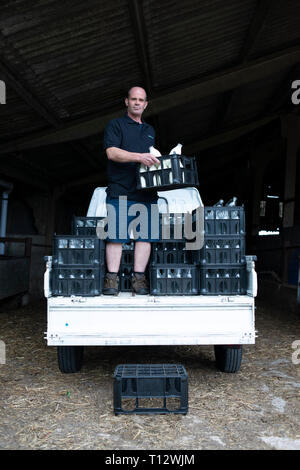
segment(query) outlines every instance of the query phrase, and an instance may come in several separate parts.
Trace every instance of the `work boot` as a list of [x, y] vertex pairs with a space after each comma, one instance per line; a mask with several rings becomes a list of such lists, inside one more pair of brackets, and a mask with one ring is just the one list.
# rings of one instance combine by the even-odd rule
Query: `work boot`
[[144, 273], [137, 273], [135, 272], [132, 277], [132, 288], [134, 293], [137, 294], [141, 295], [145, 295], [149, 294], [149, 291], [148, 282], [146, 278]]
[[119, 278], [117, 273], [107, 273], [105, 277], [104, 282], [103, 294], [106, 295], [118, 295], [119, 291]]

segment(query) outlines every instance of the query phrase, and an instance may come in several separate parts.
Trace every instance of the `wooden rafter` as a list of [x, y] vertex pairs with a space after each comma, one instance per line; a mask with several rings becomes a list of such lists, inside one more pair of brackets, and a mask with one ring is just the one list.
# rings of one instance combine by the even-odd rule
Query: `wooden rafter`
[[[221, 73], [212, 75], [202, 80], [197, 84], [172, 92], [154, 98], [147, 109], [147, 116], [162, 113], [189, 102], [209, 96], [215, 95], [240, 86], [259, 80], [276, 73], [281, 70], [294, 65], [300, 61], [300, 46], [298, 45], [276, 54], [272, 54], [256, 60], [250, 61], [246, 64], [229, 68]], [[64, 129], [46, 131], [38, 133], [34, 136], [20, 138], [13, 141], [0, 145], [0, 154], [8, 153], [13, 151], [81, 139], [93, 135], [98, 135], [103, 131], [109, 120], [122, 114], [124, 109], [120, 109], [108, 114], [90, 119], [81, 120], [65, 125]]]
[[[246, 64], [253, 50], [257, 40], [261, 33], [264, 27], [266, 21], [267, 15], [272, 4], [276, 3], [269, 0], [258, 0], [258, 3], [244, 43], [238, 60], [238, 64]], [[234, 103], [234, 98], [238, 92], [239, 88], [228, 90], [223, 96], [221, 109], [216, 118], [216, 123], [214, 127], [216, 129], [221, 129], [232, 111]]]

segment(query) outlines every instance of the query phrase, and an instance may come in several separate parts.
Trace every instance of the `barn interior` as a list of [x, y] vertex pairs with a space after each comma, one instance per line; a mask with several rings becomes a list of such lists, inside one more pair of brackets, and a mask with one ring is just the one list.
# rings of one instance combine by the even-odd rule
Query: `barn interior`
[[298, 309], [298, 261], [300, 253], [300, 169], [298, 163], [300, 140], [300, 57], [299, 2], [295, 0], [262, 1], [254, 0], [205, 1], [105, 0], [65, 0], [2, 0], [1, 5], [0, 28], [0, 78], [1, 82], [0, 141], [1, 242], [0, 267], [1, 274], [0, 301], [19, 297], [23, 303], [43, 297], [44, 256], [51, 255], [53, 234], [69, 234], [73, 215], [85, 215], [95, 188], [106, 186], [106, 156], [103, 150], [103, 132], [109, 120], [124, 114], [124, 98], [129, 87], [139, 85], [147, 90], [150, 102], [143, 118], [156, 129], [156, 147], [165, 155], [179, 142], [183, 144], [182, 154], [196, 156], [199, 179], [198, 189], [205, 206], [213, 205], [220, 199], [227, 201], [235, 196], [246, 211], [246, 254], [257, 255], [258, 295], [270, 302], [282, 302], [287, 309]]

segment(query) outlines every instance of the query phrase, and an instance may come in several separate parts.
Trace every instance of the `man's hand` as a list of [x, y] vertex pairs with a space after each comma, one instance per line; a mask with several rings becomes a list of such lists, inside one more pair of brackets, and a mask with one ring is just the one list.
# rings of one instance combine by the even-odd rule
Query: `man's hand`
[[159, 164], [160, 162], [155, 156], [150, 153], [142, 153], [140, 157], [140, 163], [144, 164], [145, 166], [150, 167], [155, 164]]
[[141, 163], [148, 167], [150, 167], [155, 164], [159, 164], [160, 162], [155, 156], [150, 153], [137, 153], [129, 152], [119, 148], [115, 147], [106, 148], [106, 152], [108, 159], [114, 161], [122, 163], [132, 162]]

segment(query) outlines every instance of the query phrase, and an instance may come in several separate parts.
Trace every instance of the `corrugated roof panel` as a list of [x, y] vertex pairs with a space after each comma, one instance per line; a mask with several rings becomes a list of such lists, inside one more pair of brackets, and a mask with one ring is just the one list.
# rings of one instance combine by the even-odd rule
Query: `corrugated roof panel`
[[232, 127], [237, 126], [244, 122], [248, 122], [257, 118], [262, 115], [266, 115], [271, 111], [268, 109], [274, 105], [277, 98], [278, 98], [275, 94], [286, 77], [286, 71], [284, 71], [274, 77], [267, 77], [262, 81], [260, 80], [246, 85], [236, 89], [233, 93], [230, 108], [226, 117], [225, 126]]
[[[16, 74], [16, 79], [39, 101], [44, 105], [57, 122], [69, 123], [73, 120], [90, 118], [124, 108], [124, 92], [130, 84], [143, 84], [143, 68], [137, 42], [139, 38], [129, 8], [129, 0], [64, 0], [8, 0], [1, 3], [0, 32], [0, 50]], [[207, 76], [218, 72], [223, 75], [228, 68], [239, 64], [245, 41], [249, 36], [250, 26], [258, 11], [258, 0], [169, 0], [138, 0], [143, 12], [145, 44], [153, 87], [153, 96], [159, 98], [168, 93], [205, 81]], [[228, 108], [224, 108], [227, 102], [223, 95], [216, 90], [216, 94], [165, 112], [152, 119], [161, 123], [160, 133], [167, 148], [179, 138], [187, 145], [227, 128], [262, 117], [271, 98], [285, 77], [288, 66], [281, 75], [244, 86], [233, 93], [231, 103]], [[263, 28], [255, 43], [251, 58], [288, 47], [300, 39], [297, 23], [299, 18], [299, 1], [272, 2]], [[44, 118], [38, 115], [23, 99], [12, 93], [10, 106], [0, 108], [3, 113], [0, 125], [1, 138], [13, 141], [19, 135], [31, 134], [51, 127]], [[80, 169], [80, 161], [74, 158], [75, 165]]]
[[[29, 31], [34, 29], [38, 33], [42, 35], [47, 35], [47, 30], [51, 30], [53, 26], [58, 25], [58, 27], [63, 23], [67, 26], [70, 21], [74, 18], [78, 21], [95, 8], [99, 11], [102, 10], [104, 14], [108, 10], [112, 10], [109, 0], [88, 0], [85, 2], [78, 0], [67, 0], [63, 3], [59, 0], [20, 0], [18, 1], [9, 1], [8, 4], [1, 6], [1, 11], [0, 26], [5, 36], [13, 34], [18, 38], [17, 34], [22, 33], [25, 37], [29, 37]], [[124, 4], [124, 0], [114, 0], [114, 7], [118, 7]]]
[[206, 136], [213, 126], [216, 116], [216, 110], [218, 109], [219, 97], [217, 96], [212, 96], [189, 103], [184, 107], [174, 108], [171, 112], [163, 113], [159, 116], [160, 129], [166, 143], [171, 146], [169, 150], [179, 142], [185, 145], [191, 144], [195, 140], [195, 136], [197, 136], [196, 140], [200, 140], [202, 136]]
[[[124, 93], [122, 89], [133, 83], [142, 82], [142, 76], [136, 51], [135, 39], [131, 27], [128, 4], [127, 0], [105, 1], [89, 1], [84, 4], [78, 0], [71, 2], [69, 11], [61, 2], [49, 1], [35, 3], [30, 10], [21, 2], [22, 10], [14, 15], [12, 10], [6, 12], [5, 21], [2, 26], [5, 37], [18, 50], [18, 65], [21, 70], [28, 67], [44, 89], [43, 98], [46, 103], [51, 96], [47, 96], [47, 89], [51, 89], [51, 93], [57, 99], [56, 106], [61, 119], [69, 119], [118, 105]], [[58, 109], [67, 111], [63, 113]]]
[[300, 45], [300, 4], [299, 0], [286, 0], [283, 2], [272, 2], [271, 6], [266, 19], [264, 26], [255, 43], [251, 57], [257, 57], [278, 51], [296, 44]]
[[143, 2], [147, 31], [148, 46], [154, 84], [157, 87], [175, 85], [180, 82], [202, 76], [230, 65], [236, 62], [240, 53], [252, 19], [256, 4], [256, 0], [250, 0], [242, 2], [235, 0], [225, 2], [220, 0], [197, 2], [191, 1], [169, 0], [162, 2], [157, 2], [153, 0], [147, 0]]
[[20, 136], [49, 127], [48, 123], [43, 119], [25, 102], [17, 95], [11, 87], [7, 83], [6, 90], [6, 104], [1, 106], [0, 133], [0, 142], [3, 142], [7, 140], [11, 140], [14, 136]]

